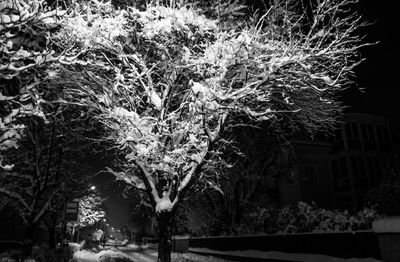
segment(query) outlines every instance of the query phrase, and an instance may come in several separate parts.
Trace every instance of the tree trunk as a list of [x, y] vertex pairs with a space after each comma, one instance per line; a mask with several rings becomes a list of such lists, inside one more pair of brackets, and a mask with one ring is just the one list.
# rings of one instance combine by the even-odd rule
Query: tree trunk
[[56, 249], [56, 232], [57, 218], [57, 214], [55, 213], [50, 215], [50, 221], [45, 225], [47, 225], [48, 233], [48, 241], [49, 249], [54, 250]]
[[238, 225], [240, 225], [242, 219], [242, 215], [244, 210], [244, 207], [239, 205], [240, 206], [237, 206], [235, 211], [234, 214], [234, 219], [233, 223], [232, 223], [234, 227]]
[[171, 227], [171, 223], [172, 213], [170, 212], [161, 212], [158, 216], [158, 224], [159, 238], [158, 257], [157, 261], [160, 262], [171, 262], [172, 240]]
[[56, 246], [56, 240], [55, 236], [56, 234], [56, 230], [55, 226], [52, 225], [48, 227], [48, 239], [49, 249], [54, 250], [55, 250]]
[[26, 230], [25, 235], [23, 246], [23, 251], [24, 257], [28, 257], [32, 255], [33, 241], [34, 233], [36, 226], [36, 225], [31, 223], [31, 224], [28, 225]]

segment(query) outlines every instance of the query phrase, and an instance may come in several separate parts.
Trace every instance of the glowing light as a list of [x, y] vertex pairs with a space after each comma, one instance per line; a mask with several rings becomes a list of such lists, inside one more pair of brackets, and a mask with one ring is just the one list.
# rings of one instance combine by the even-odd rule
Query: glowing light
[[91, 190], [95, 190], [96, 188], [94, 185], [90, 187]]

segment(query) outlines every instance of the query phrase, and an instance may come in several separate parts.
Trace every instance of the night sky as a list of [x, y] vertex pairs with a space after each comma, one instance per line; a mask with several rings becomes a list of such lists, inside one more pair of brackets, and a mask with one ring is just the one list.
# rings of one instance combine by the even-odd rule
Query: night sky
[[[400, 106], [396, 78], [400, 77], [398, 70], [399, 56], [399, 50], [396, 46], [395, 38], [398, 32], [398, 21], [397, 8], [394, 7], [394, 3], [385, 2], [380, 4], [376, 1], [364, 0], [360, 0], [359, 6], [359, 10], [366, 20], [373, 23], [363, 30], [367, 42], [380, 42], [373, 46], [366, 47], [362, 49], [363, 56], [366, 60], [356, 68], [357, 80], [358, 85], [365, 90], [361, 91], [355, 87], [348, 90], [342, 95], [345, 105], [349, 106], [348, 112], [366, 113], [388, 118], [392, 126], [394, 136], [400, 135], [400, 120], [397, 115], [400, 111], [397, 106]], [[119, 183], [103, 193], [111, 195], [106, 202], [111, 225], [117, 227], [125, 225], [128, 221], [129, 199], [125, 199], [121, 196], [122, 187]]]
[[397, 88], [398, 88], [396, 78], [399, 77], [397, 61], [399, 61], [399, 50], [396, 46], [395, 38], [398, 31], [398, 18], [397, 9], [392, 6], [388, 3], [384, 4], [377, 4], [377, 1], [361, 0], [360, 6], [360, 11], [367, 21], [374, 22], [364, 30], [366, 35], [366, 41], [371, 42], [380, 42], [376, 45], [363, 48], [362, 51], [365, 61], [357, 67], [357, 81], [359, 85], [365, 89], [363, 93], [355, 88], [351, 89], [343, 94], [345, 104], [351, 107], [349, 111], [353, 112], [374, 114], [389, 119], [392, 125], [394, 133], [399, 133], [400, 129], [400, 122], [397, 116], [398, 93]]

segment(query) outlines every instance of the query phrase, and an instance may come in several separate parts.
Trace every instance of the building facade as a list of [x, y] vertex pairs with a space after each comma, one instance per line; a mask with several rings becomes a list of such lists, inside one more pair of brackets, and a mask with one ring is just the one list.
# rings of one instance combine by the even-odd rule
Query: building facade
[[388, 120], [373, 115], [349, 113], [344, 115], [343, 122], [332, 137], [317, 137], [312, 140], [305, 136], [297, 136], [290, 141], [298, 157], [297, 179], [290, 181], [281, 181], [280, 188], [281, 205], [292, 204], [298, 201], [315, 202], [322, 207], [355, 210], [363, 207], [367, 193], [379, 184], [385, 171], [394, 159], [394, 148], [392, 136]]

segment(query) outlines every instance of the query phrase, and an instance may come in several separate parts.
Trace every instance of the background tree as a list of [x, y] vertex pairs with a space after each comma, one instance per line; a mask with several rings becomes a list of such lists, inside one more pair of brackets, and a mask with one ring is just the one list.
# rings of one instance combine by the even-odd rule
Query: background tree
[[65, 201], [70, 200], [77, 194], [87, 190], [89, 182], [96, 169], [87, 164], [87, 157], [85, 157], [85, 146], [79, 138], [78, 133], [68, 135], [67, 130], [61, 130], [72, 126], [61, 126], [66, 123], [57, 123], [57, 117], [53, 116], [50, 127], [44, 124], [42, 119], [35, 117], [24, 121], [26, 137], [20, 139], [18, 148], [7, 149], [5, 156], [6, 160], [12, 162], [14, 166], [12, 171], [4, 171], [0, 173], [0, 194], [7, 199], [12, 202], [12, 207], [23, 220], [27, 227], [26, 237], [27, 243], [25, 253], [30, 253], [33, 234], [38, 225], [43, 222], [47, 225], [51, 242], [49, 247], [54, 247], [54, 239], [55, 229], [61, 219]]
[[266, 126], [259, 126], [257, 127], [245, 127], [235, 128], [235, 136], [233, 139], [238, 145], [238, 153], [230, 155], [231, 159], [230, 162], [234, 162], [234, 165], [224, 172], [226, 175], [225, 182], [222, 187], [224, 194], [224, 205], [230, 210], [231, 220], [231, 228], [233, 229], [241, 224], [242, 215], [246, 211], [252, 210], [258, 206], [263, 206], [272, 204], [277, 201], [278, 196], [273, 192], [277, 189], [279, 179], [283, 176], [292, 176], [292, 169], [296, 168], [296, 157], [290, 145], [286, 140], [286, 136], [283, 132], [276, 136], [276, 134], [269, 132]]
[[60, 93], [59, 85], [52, 83], [52, 79], [56, 78], [56, 68], [61, 64], [75, 64], [75, 57], [69, 56], [69, 51], [56, 44], [53, 38], [54, 33], [60, 29], [62, 20], [67, 14], [66, 10], [47, 6], [46, 1], [37, 0], [33, 1], [3, 1], [0, 5], [1, 18], [0, 23], [0, 150], [0, 193], [17, 212], [27, 225], [27, 243], [25, 251], [28, 255], [31, 251], [32, 238], [34, 229], [42, 222], [46, 222], [49, 228], [51, 247], [54, 243], [55, 226], [63, 209], [63, 203], [66, 198], [64, 189], [70, 186], [77, 186], [86, 181], [83, 177], [78, 180], [75, 175], [85, 173], [85, 168], [79, 169], [76, 161], [86, 161], [81, 152], [85, 145], [80, 134], [85, 131], [90, 132], [90, 124], [83, 129], [84, 120], [81, 113], [71, 111], [69, 106], [63, 106], [62, 99], [64, 94]]
[[182, 200], [190, 185], [205, 180], [212, 184], [218, 180], [219, 173], [206, 172], [216, 164], [221, 164], [224, 145], [229, 144], [221, 135], [231, 127], [242, 123], [240, 119], [246, 118], [254, 122], [266, 122], [277, 132], [302, 128], [311, 133], [332, 128], [343, 107], [337, 99], [338, 93], [353, 83], [353, 69], [360, 61], [359, 48], [365, 45], [357, 34], [358, 29], [362, 24], [361, 19], [350, 7], [355, 1], [324, 0], [319, 1], [305, 9], [295, 1], [276, 2], [266, 13], [249, 20], [239, 16], [234, 28], [214, 17], [208, 17], [194, 5], [177, 4], [174, 0], [166, 6], [159, 4], [149, 4], [144, 11], [134, 8], [116, 10], [107, 2], [91, 2], [83, 9], [75, 8], [77, 16], [64, 20], [63, 28], [57, 36], [61, 47], [85, 62], [85, 66], [65, 66], [57, 71], [58, 76], [71, 82], [65, 86], [71, 94], [70, 103], [81, 106], [102, 124], [105, 132], [101, 141], [106, 142], [115, 153], [116, 170], [111, 172], [118, 178], [145, 192], [157, 215], [160, 241], [158, 261], [170, 261], [171, 241], [170, 223], [178, 203]]
[[152, 230], [153, 223], [153, 219], [155, 216], [154, 211], [152, 207], [148, 202], [148, 198], [144, 194], [140, 192], [135, 192], [130, 198], [131, 202], [130, 211], [130, 220], [128, 225], [127, 230], [134, 235], [136, 240], [138, 240], [141, 238], [146, 237], [153, 233]]
[[105, 215], [105, 212], [102, 210], [103, 200], [102, 198], [96, 195], [88, 195], [79, 199], [79, 225], [80, 227], [84, 227], [92, 225], [96, 223], [102, 219]]
[[86, 247], [93, 247], [94, 245], [98, 245], [93, 237], [96, 230], [100, 229], [104, 232], [106, 231], [103, 220], [106, 214], [103, 208], [104, 204], [104, 199], [94, 193], [89, 191], [84, 196], [74, 199], [79, 202], [79, 206], [78, 221], [69, 221], [67, 224], [67, 230], [69, 234], [72, 241], [85, 240]]
[[43, 97], [49, 91], [48, 80], [54, 76], [53, 67], [58, 64], [64, 64], [73, 63], [75, 58], [68, 56], [68, 50], [63, 50], [54, 45], [52, 34], [59, 29], [65, 11], [48, 7], [43, 0], [26, 1], [20, 0], [4, 0], [0, 5], [1, 18], [0, 23], [0, 145], [0, 169], [11, 170], [13, 163], [4, 162], [3, 151], [18, 146], [18, 140], [24, 136], [25, 125], [20, 120], [26, 117], [36, 116], [43, 119], [46, 123], [47, 119], [46, 113], [42, 110], [47, 106]]
[[[188, 194], [194, 198], [187, 207], [186, 213], [189, 220], [195, 219], [187, 224], [194, 226], [194, 234], [237, 234], [243, 224], [242, 218], [252, 212], [259, 209], [275, 205], [280, 200], [277, 192], [279, 179], [283, 176], [293, 179], [292, 174], [292, 169], [296, 167], [296, 157], [290, 145], [286, 141], [282, 133], [280, 138], [274, 134], [270, 134], [265, 126], [241, 126], [235, 128], [235, 132], [231, 132], [231, 138], [229, 139], [237, 144], [232, 150], [224, 150], [232, 153], [226, 153], [224, 156], [231, 165], [223, 167], [222, 175], [218, 184], [221, 186], [215, 190], [215, 186], [202, 186], [200, 191], [196, 194]], [[210, 219], [205, 219], [201, 214], [210, 217]], [[202, 224], [202, 230], [198, 227]], [[191, 226], [188, 227], [192, 231]]]
[[366, 198], [367, 205], [375, 209], [379, 215], [393, 216], [400, 214], [400, 179], [399, 175], [400, 171], [400, 160], [398, 155], [394, 158], [393, 164], [389, 165], [380, 184], [369, 192]]

